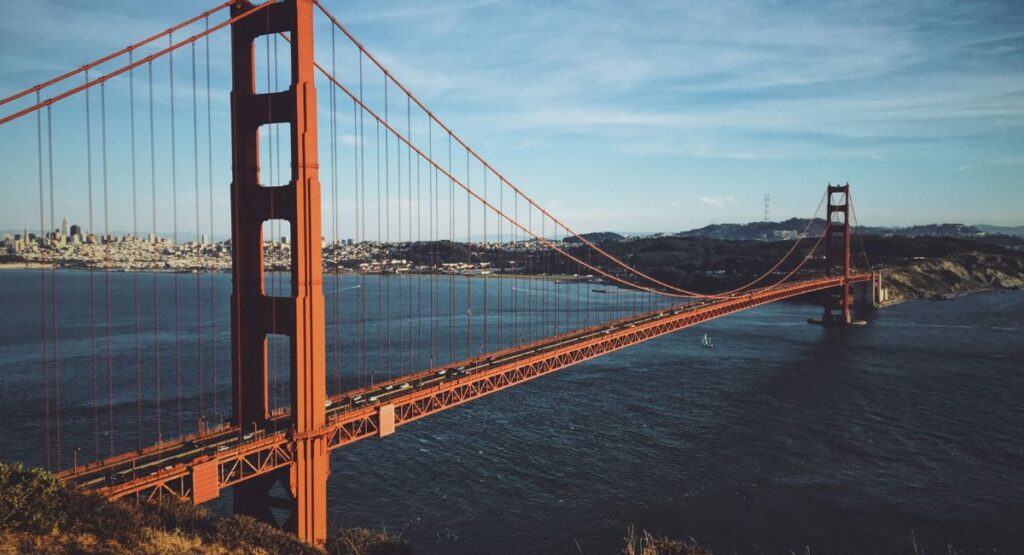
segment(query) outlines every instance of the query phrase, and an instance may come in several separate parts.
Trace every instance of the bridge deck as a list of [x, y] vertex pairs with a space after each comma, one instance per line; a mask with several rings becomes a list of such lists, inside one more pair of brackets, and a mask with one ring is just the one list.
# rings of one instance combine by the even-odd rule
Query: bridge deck
[[[327, 425], [317, 433], [325, 437], [331, 450], [371, 436], [389, 435], [396, 427], [569, 366], [712, 319], [792, 297], [871, 279], [871, 274], [857, 274], [849, 278], [833, 277], [794, 282], [778, 287], [768, 287], [725, 299], [699, 302], [656, 311], [579, 330], [390, 380], [334, 396], [327, 408]], [[65, 471], [59, 475], [67, 481], [115, 498], [133, 495], [148, 499], [168, 494], [199, 503], [216, 496], [220, 489], [291, 464], [295, 437], [289, 428], [290, 413], [274, 414], [263, 429], [226, 427]], [[207, 484], [196, 476], [216, 478], [215, 483]], [[192, 486], [201, 480], [205, 484], [201, 489]]]

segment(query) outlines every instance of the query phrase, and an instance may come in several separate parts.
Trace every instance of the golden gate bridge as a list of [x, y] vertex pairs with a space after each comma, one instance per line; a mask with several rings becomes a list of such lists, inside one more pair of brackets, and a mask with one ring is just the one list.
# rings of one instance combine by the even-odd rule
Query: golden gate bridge
[[[278, 523], [275, 511], [286, 513], [283, 525], [314, 544], [326, 538], [329, 452], [364, 438], [390, 436], [397, 427], [581, 362], [710, 320], [780, 300], [818, 293], [824, 307], [822, 324], [849, 325], [853, 287], [878, 288], [877, 276], [852, 265], [850, 185], [829, 185], [810, 222], [824, 209], [825, 228], [817, 238], [801, 236], [780, 259], [741, 287], [715, 292], [693, 292], [611, 253], [547, 211], [446, 126], [318, 0], [250, 1], [232, 0], [99, 59], [3, 99], [0, 132], [11, 132], [33, 154], [38, 193], [38, 244], [50, 261], [40, 269], [42, 428], [46, 464], [64, 480], [112, 498], [158, 499], [167, 496], [204, 504], [231, 486], [235, 511]], [[173, 301], [161, 301], [154, 272], [150, 299], [143, 299], [148, 277], [136, 269], [127, 293], [111, 286], [111, 214], [132, 213], [130, 241], [152, 244], [169, 220], [175, 246], [191, 235], [199, 252], [222, 218], [218, 206], [230, 207], [231, 299], [217, 299], [212, 276], [172, 274]], [[56, 263], [65, 239], [54, 234], [56, 206], [69, 189], [88, 196], [87, 242], [98, 246], [104, 258], [89, 264], [90, 357], [85, 360], [62, 358], [61, 338], [68, 326]], [[76, 365], [91, 376], [91, 429], [69, 433], [66, 375]], [[230, 311], [231, 418], [221, 424], [218, 394], [218, 306]], [[230, 47], [230, 96], [226, 110], [216, 111], [212, 41], [227, 34]], [[122, 335], [134, 340], [135, 361], [125, 363], [112, 355], [116, 305], [124, 300], [135, 319]], [[290, 247], [288, 274], [266, 272], [268, 242], [286, 233]], [[335, 259], [344, 233], [365, 253], [349, 266]], [[380, 264], [394, 249], [421, 260], [418, 266]], [[230, 190], [215, 178], [215, 168], [231, 167]], [[77, 456], [90, 434], [94, 445], [91, 461]], [[214, 161], [218, 144], [230, 144], [230, 159]], [[342, 278], [354, 280], [355, 295], [342, 298]], [[567, 294], [550, 285], [558, 277], [574, 286]], [[328, 142], [318, 142], [318, 126], [329, 128]], [[214, 123], [220, 113], [229, 113], [230, 126]], [[325, 269], [324, 246], [336, 256]], [[180, 318], [187, 306], [194, 322]], [[530, 286], [547, 275], [546, 287]]]

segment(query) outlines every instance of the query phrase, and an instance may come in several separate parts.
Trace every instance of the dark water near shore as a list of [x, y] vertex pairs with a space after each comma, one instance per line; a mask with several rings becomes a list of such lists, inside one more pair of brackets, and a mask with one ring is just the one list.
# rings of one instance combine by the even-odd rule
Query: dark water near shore
[[[620, 548], [628, 524], [677, 537], [691, 537], [722, 552], [801, 552], [808, 545], [812, 553], [908, 552], [911, 531], [927, 552], [943, 552], [949, 542], [968, 552], [997, 549], [1011, 554], [1024, 548], [1024, 292], [976, 294], [949, 302], [910, 302], [874, 313], [867, 327], [834, 331], [803, 323], [819, 309], [796, 303], [775, 304], [719, 320], [595, 360], [407, 426], [383, 441], [365, 441], [332, 453], [330, 522], [346, 526], [386, 527], [407, 537], [420, 553], [611, 553]], [[0, 460], [45, 464], [40, 415], [44, 407], [39, 362], [42, 353], [38, 271], [0, 271], [0, 417], [9, 425], [0, 436]], [[74, 445], [86, 461], [95, 453], [91, 337], [88, 273], [59, 272], [62, 381], [62, 460], [69, 465]], [[130, 274], [113, 274], [112, 391], [115, 407], [115, 450], [136, 444], [136, 350]], [[228, 276], [216, 276], [219, 409], [224, 413], [228, 404]], [[180, 315], [184, 390], [195, 394], [195, 297]], [[101, 310], [99, 339], [100, 453], [106, 451], [106, 329]], [[142, 402], [145, 412], [155, 409], [152, 329], [144, 328]], [[162, 390], [175, 391], [173, 320], [161, 325]], [[170, 318], [172, 275], [157, 277], [164, 318]], [[174, 401], [164, 401], [161, 427], [171, 437], [177, 425]], [[212, 358], [204, 362], [206, 414], [211, 414]], [[193, 430], [197, 396], [186, 398], [183, 428]], [[181, 295], [194, 294], [194, 276], [181, 276]], [[712, 351], [698, 346], [704, 331], [717, 343]], [[145, 418], [146, 441], [155, 436], [153, 417]], [[101, 273], [93, 289], [104, 299]], [[208, 288], [199, 306], [210, 311]], [[142, 289], [142, 299], [151, 304], [152, 289]], [[351, 364], [343, 352], [338, 360], [345, 369]], [[551, 323], [552, 314], [531, 316]], [[342, 373], [344, 384], [359, 379]], [[540, 291], [552, 285], [527, 284]]]

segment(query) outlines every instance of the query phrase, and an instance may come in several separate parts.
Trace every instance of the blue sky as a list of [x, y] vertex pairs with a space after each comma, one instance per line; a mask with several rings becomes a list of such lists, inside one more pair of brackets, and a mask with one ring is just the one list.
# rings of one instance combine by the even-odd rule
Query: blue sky
[[[1024, 7], [1018, 2], [611, 2], [460, 1], [456, 2], [323, 2], [442, 119], [517, 184], [577, 230], [672, 231], [718, 222], [743, 222], [762, 218], [764, 194], [772, 195], [772, 219], [810, 215], [827, 181], [851, 182], [861, 224], [902, 225], [936, 222], [1024, 225]], [[0, 93], [7, 94], [103, 54], [205, 9], [212, 2], [184, 0], [169, 3], [7, 0], [0, 24]], [[5, 149], [0, 162], [14, 169], [29, 155], [32, 167], [9, 170], [0, 180], [4, 198], [13, 199], [24, 182], [35, 188], [35, 124], [33, 119], [0, 131], [4, 144], [29, 144], [29, 150]], [[0, 229], [20, 228], [24, 214], [38, 212], [38, 204], [6, 201], [0, 209]], [[180, 120], [191, 138], [190, 75], [179, 70]], [[214, 81], [227, 76], [224, 33], [214, 41]], [[58, 161], [61, 185], [77, 189], [74, 154]], [[329, 34], [317, 35], [318, 60], [329, 59]], [[109, 226], [123, 230], [128, 225], [124, 210], [115, 213]], [[79, 121], [81, 108], [66, 107], [60, 117]], [[186, 188], [191, 186], [192, 166], [180, 168]], [[227, 179], [226, 162], [217, 167], [215, 182]], [[226, 152], [217, 141], [216, 157], [226, 161]], [[191, 143], [185, 143], [183, 156], [191, 160]], [[327, 134], [321, 114], [321, 147]], [[109, 89], [113, 99], [125, 84]]]

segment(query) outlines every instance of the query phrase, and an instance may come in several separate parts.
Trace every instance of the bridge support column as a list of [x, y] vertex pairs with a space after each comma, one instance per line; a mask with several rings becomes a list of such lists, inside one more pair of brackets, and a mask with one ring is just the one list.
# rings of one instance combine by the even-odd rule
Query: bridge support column
[[[303, 539], [319, 545], [326, 540], [326, 482], [328, 471], [328, 451], [323, 433], [326, 401], [324, 306], [322, 274], [320, 185], [318, 179], [316, 105], [313, 45], [313, 0], [286, 0], [265, 8], [261, 14], [232, 23], [232, 151], [233, 155], [232, 216], [233, 291], [232, 296], [232, 348], [233, 420], [242, 429], [265, 427], [268, 419], [266, 346], [269, 333], [289, 336], [290, 344], [291, 405], [294, 460], [287, 472], [240, 483], [234, 489], [234, 511], [275, 521], [271, 509], [286, 505], [292, 513], [285, 523]], [[264, 288], [262, 223], [276, 218], [290, 223], [292, 251], [290, 297], [268, 297]], [[291, 44], [291, 82], [287, 90], [255, 94], [254, 40], [262, 35], [287, 34]], [[259, 182], [259, 127], [266, 124], [290, 124], [291, 177], [287, 184]], [[286, 483], [290, 499], [282, 503], [269, 495], [276, 479]], [[236, 0], [231, 8], [234, 15], [251, 6], [247, 0]]]
[[[827, 205], [825, 239], [826, 259], [826, 273], [830, 275], [839, 275], [849, 278], [851, 271], [851, 260], [850, 249], [851, 243], [849, 199], [849, 184], [833, 186], [829, 183], [827, 193]], [[849, 283], [844, 283], [837, 293], [829, 295], [824, 302], [823, 324], [834, 324], [847, 325], [851, 323], [850, 310], [852, 299]]]

